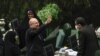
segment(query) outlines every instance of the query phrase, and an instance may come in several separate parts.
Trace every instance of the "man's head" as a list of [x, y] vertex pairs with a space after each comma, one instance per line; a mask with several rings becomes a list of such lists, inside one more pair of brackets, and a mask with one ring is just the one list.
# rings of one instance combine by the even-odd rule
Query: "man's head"
[[75, 27], [78, 31], [79, 30], [84, 26], [86, 25], [86, 22], [84, 18], [82, 17], [78, 17], [75, 21]]
[[71, 25], [69, 23], [65, 23], [63, 26], [64, 31], [65, 30], [67, 30], [71, 29]]
[[29, 27], [33, 29], [38, 29], [39, 27], [39, 21], [35, 18], [31, 18], [29, 21]]

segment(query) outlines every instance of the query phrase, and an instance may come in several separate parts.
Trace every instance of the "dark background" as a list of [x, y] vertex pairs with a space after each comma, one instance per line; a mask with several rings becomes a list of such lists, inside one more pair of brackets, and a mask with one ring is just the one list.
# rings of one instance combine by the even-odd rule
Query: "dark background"
[[[55, 21], [53, 25], [56, 25], [53, 27], [55, 27], [60, 24], [61, 25], [65, 23], [66, 22], [72, 23], [71, 24], [74, 28], [74, 21], [76, 17], [81, 16], [87, 19], [87, 21], [90, 25], [91, 22], [94, 26], [94, 27], [98, 27], [100, 25], [99, 20], [100, 22], [100, 5], [99, 7], [100, 3], [100, 0], [0, 0], [0, 18], [5, 18], [7, 22], [8, 21], [9, 21], [15, 18], [18, 18], [20, 21], [24, 18], [25, 14], [25, 10], [28, 8], [34, 8], [34, 9], [36, 12], [42, 8], [44, 6], [49, 3], [55, 3], [60, 7], [61, 11], [59, 14], [58, 18], [59, 19]], [[59, 23], [56, 23], [57, 22]]]

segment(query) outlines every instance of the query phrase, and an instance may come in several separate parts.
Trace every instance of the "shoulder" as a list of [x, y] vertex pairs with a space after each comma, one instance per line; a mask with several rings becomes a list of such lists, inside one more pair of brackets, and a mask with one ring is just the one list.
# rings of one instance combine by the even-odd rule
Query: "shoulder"
[[28, 30], [27, 28], [26, 34], [30, 34], [34, 32], [34, 30], [30, 28]]
[[26, 32], [30, 32], [33, 31], [30, 27], [29, 30], [28, 28]]
[[84, 36], [89, 35], [90, 35], [95, 32], [93, 28], [89, 26], [87, 26], [83, 27], [83, 28], [80, 32], [80, 33], [86, 35]]

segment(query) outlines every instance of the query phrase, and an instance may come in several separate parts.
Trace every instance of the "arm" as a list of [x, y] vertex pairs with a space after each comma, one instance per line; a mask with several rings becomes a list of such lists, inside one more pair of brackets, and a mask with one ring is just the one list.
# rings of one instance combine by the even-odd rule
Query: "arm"
[[46, 24], [44, 24], [39, 27], [35, 29], [32, 27], [31, 28], [33, 29], [29, 29], [26, 33], [26, 40], [31, 39], [31, 40], [36, 36], [41, 33], [43, 32], [41, 31], [45, 31], [44, 30], [51, 21], [51, 17], [48, 17], [47, 21], [44, 23]]
[[38, 29], [34, 29], [28, 33], [31, 34], [29, 35], [36, 36], [38, 34], [39, 34], [43, 31], [44, 31], [47, 25], [43, 25], [45, 24], [41, 25]]
[[42, 25], [38, 28], [40, 29], [36, 29], [32, 31], [32, 34], [35, 35], [41, 33], [43, 30], [44, 32], [44, 29], [48, 26], [49, 22], [50, 24], [52, 20], [52, 16], [48, 16], [47, 20], [46, 20], [45, 24]]
[[40, 28], [36, 29], [29, 29], [26, 31], [26, 35], [25, 39], [27, 47], [31, 45], [28, 43], [32, 43], [31, 42], [34, 38], [36, 36], [39, 34], [45, 29], [46, 25], [41, 25]]

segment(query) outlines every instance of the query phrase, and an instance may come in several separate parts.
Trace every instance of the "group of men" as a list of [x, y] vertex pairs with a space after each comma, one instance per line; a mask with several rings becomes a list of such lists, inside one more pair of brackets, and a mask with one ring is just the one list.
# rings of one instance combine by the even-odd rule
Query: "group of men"
[[[77, 56], [95, 56], [96, 51], [99, 49], [99, 44], [98, 43], [96, 34], [94, 28], [90, 26], [88, 26], [84, 18], [82, 17], [78, 17], [75, 21], [75, 27], [78, 31], [79, 36], [78, 41], [79, 41], [78, 52]], [[27, 38], [26, 40], [27, 42], [28, 51], [27, 56], [43, 56], [43, 38], [41, 34], [42, 32], [51, 21], [51, 18], [48, 18], [44, 25], [39, 26], [39, 23], [37, 19], [33, 18], [34, 19], [30, 19], [29, 22], [30, 29], [27, 30], [27, 36], [26, 34]]]

